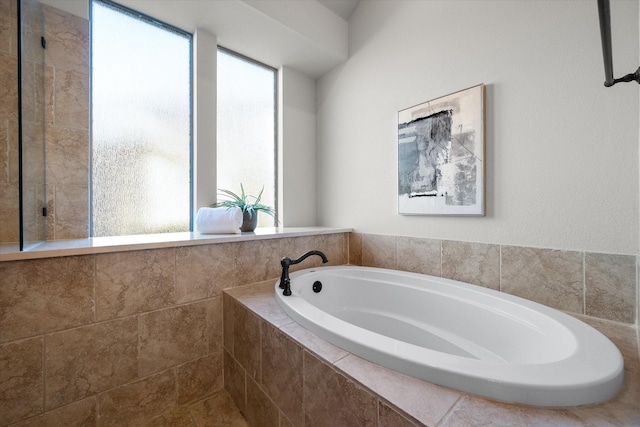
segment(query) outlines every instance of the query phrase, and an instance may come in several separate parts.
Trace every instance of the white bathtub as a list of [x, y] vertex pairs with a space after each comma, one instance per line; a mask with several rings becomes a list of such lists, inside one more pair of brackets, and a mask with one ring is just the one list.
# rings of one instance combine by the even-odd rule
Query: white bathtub
[[[328, 341], [359, 356], [384, 366], [421, 379], [465, 392], [476, 394], [499, 400], [543, 406], [573, 406], [604, 401], [616, 395], [623, 383], [623, 358], [619, 351], [605, 336], [579, 320], [551, 308], [511, 295], [457, 281], [400, 271], [363, 267], [342, 266], [307, 269], [291, 274], [292, 296], [283, 296], [278, 281], [275, 286], [276, 298], [281, 308], [298, 323]], [[312, 288], [315, 281], [322, 282], [322, 290], [317, 294]]]

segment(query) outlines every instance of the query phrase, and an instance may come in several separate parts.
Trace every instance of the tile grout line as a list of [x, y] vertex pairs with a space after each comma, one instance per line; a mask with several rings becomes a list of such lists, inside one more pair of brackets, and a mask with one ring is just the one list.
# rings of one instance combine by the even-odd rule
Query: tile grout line
[[499, 251], [499, 271], [498, 286], [498, 290], [503, 293], [502, 278], [502, 268], [503, 258], [502, 260], [503, 255], [502, 250], [503, 252], [503, 246], [504, 245], [500, 244], [498, 245]]
[[42, 339], [42, 345], [41, 349], [42, 353], [42, 364], [41, 368], [42, 382], [43, 387], [42, 388], [42, 414], [46, 413], [46, 347], [45, 343], [46, 335], [43, 334]]
[[586, 315], [587, 313], [586, 307], [587, 303], [586, 298], [587, 300], [586, 287], [586, 252], [582, 251], [582, 279], [583, 305], [583, 314]]
[[459, 396], [457, 400], [456, 400], [442, 417], [442, 418], [435, 423], [436, 427], [440, 427], [444, 426], [456, 410], [457, 407], [461, 404], [461, 400], [464, 399], [465, 395], [464, 394]]

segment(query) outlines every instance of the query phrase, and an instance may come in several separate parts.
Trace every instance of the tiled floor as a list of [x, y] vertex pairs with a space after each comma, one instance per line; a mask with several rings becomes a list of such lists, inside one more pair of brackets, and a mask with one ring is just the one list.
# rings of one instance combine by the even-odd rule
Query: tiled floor
[[249, 427], [237, 407], [227, 393], [224, 390], [208, 398], [188, 406], [182, 406], [168, 413], [158, 417], [149, 422], [145, 427]]

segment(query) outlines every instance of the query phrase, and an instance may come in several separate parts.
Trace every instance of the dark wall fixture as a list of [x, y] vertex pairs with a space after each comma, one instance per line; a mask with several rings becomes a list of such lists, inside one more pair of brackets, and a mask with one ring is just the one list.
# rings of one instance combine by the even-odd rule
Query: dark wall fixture
[[620, 82], [628, 82], [635, 81], [640, 84], [640, 67], [633, 73], [628, 74], [618, 79], [614, 79], [613, 74], [611, 33], [610, 10], [610, 4], [609, 0], [598, 0], [598, 8], [602, 45], [605, 73], [605, 79], [604, 86], [609, 87]]

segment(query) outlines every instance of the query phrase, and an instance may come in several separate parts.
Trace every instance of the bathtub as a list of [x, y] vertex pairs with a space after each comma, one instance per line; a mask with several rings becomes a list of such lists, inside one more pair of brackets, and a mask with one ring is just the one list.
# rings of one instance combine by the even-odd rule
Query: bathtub
[[341, 266], [306, 269], [291, 274], [291, 296], [283, 296], [278, 281], [275, 285], [276, 299], [281, 308], [298, 323], [331, 343], [363, 358], [408, 375], [461, 391], [503, 401], [550, 407], [582, 405], [604, 401], [616, 395], [623, 384], [623, 358], [617, 347], [599, 332], [579, 320], [549, 307], [511, 295], [453, 280], [412, 273], [367, 267]]

